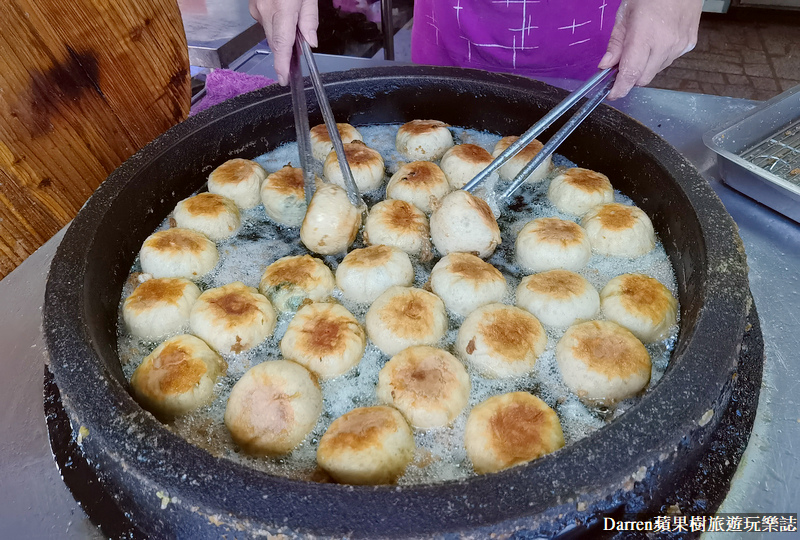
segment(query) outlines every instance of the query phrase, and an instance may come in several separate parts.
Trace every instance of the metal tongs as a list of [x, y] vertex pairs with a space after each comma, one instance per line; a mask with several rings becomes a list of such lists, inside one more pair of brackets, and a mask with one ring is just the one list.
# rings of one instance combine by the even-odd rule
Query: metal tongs
[[313, 88], [317, 98], [329, 136], [332, 142], [344, 180], [349, 201], [358, 209], [366, 208], [345, 157], [344, 147], [312, 52], [306, 40], [298, 29], [290, 65], [290, 75], [289, 79], [293, 106], [296, 132], [300, 161], [304, 177], [304, 188], [307, 205], [309, 204], [315, 190], [314, 171], [315, 162], [312, 152], [307, 104], [300, 61], [301, 55], [305, 58]]
[[567, 122], [543, 147], [533, 160], [528, 163], [513, 180], [504, 193], [499, 197], [500, 201], [507, 201], [534, 170], [552, 154], [558, 147], [578, 126], [608, 95], [614, 83], [618, 71], [616, 67], [611, 67], [599, 72], [566, 98], [529, 129], [496, 158], [484, 169], [462, 188], [466, 191], [471, 192], [477, 187], [493, 172], [503, 165], [549, 127], [583, 97], [596, 88], [600, 89], [587, 100]]

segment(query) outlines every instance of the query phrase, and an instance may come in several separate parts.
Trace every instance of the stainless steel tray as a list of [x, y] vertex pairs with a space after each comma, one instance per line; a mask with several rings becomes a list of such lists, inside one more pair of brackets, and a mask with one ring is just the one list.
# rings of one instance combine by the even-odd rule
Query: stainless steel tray
[[800, 84], [747, 112], [745, 116], [736, 120], [725, 128], [712, 130], [704, 135], [704, 143], [724, 159], [719, 160], [720, 172], [723, 181], [735, 189], [800, 223]]

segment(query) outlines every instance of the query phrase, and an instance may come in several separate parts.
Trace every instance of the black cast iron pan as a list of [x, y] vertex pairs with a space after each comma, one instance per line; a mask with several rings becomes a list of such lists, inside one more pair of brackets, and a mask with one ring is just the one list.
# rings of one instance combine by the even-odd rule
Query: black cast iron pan
[[[220, 104], [169, 130], [118, 168], [96, 192], [74, 220], [54, 258], [46, 290], [44, 323], [52, 370], [74, 432], [85, 426], [81, 449], [124, 512], [132, 516], [142, 533], [155, 537], [255, 536], [262, 532], [328, 536], [385, 537], [457, 534], [478, 537], [496, 533], [551, 536], [610, 511], [632, 513], [658, 510], [679, 479], [706, 450], [730, 400], [750, 301], [744, 252], [734, 224], [715, 194], [694, 168], [669, 145], [639, 123], [609, 107], [600, 106], [560, 148], [560, 153], [585, 167], [603, 171], [650, 216], [675, 269], [681, 307], [681, 328], [670, 366], [659, 384], [620, 419], [573, 445], [528, 465], [465, 481], [414, 487], [362, 487], [307, 483], [271, 476], [211, 455], [169, 432], [130, 398], [116, 352], [116, 322], [121, 288], [141, 244], [179, 201], [198, 189], [212, 169], [231, 157], [252, 158], [295, 138], [290, 96], [286, 90], [275, 85]], [[468, 70], [419, 66], [357, 70], [323, 76], [336, 118], [357, 125], [430, 118], [505, 135], [521, 133], [566, 95], [563, 91], [525, 78]], [[312, 121], [321, 121], [318, 111], [312, 111]]]

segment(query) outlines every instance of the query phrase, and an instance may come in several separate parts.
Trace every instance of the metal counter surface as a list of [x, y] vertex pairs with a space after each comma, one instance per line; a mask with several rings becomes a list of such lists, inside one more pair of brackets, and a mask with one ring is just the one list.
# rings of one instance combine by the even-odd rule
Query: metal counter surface
[[265, 38], [264, 30], [250, 14], [248, 2], [224, 0], [178, 0], [189, 51], [190, 65], [211, 68], [225, 68], [249, 49]]
[[[630, 96], [612, 105], [636, 118], [670, 142], [704, 174], [738, 224], [748, 257], [751, 288], [760, 314], [767, 356], [761, 395], [754, 432], [721, 512], [797, 512], [800, 504], [800, 468], [794, 453], [794, 443], [800, 444], [800, 412], [797, 407], [800, 363], [800, 225], [732, 190], [719, 180], [717, 156], [702, 143], [702, 134], [732, 120], [756, 104], [746, 100], [652, 89], [634, 89]], [[99, 532], [88, 520], [62, 482], [51, 455], [44, 418], [42, 394], [43, 367], [47, 360], [41, 327], [41, 313], [48, 266], [63, 235], [62, 230], [0, 283], [0, 420], [0, 523], [4, 524], [2, 536], [12, 538], [101, 538]], [[569, 89], [575, 82], [559, 80], [546, 81]]]

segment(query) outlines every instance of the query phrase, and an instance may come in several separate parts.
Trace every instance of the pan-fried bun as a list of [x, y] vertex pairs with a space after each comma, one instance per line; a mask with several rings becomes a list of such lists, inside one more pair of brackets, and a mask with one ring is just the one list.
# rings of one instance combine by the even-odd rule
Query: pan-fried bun
[[648, 353], [643, 344], [627, 329], [611, 321], [590, 321], [571, 326], [566, 332], [556, 346], [556, 358], [562, 378], [567, 387], [586, 403], [610, 406], [619, 401], [632, 397], [645, 388], [650, 380], [651, 370], [651, 361]]
[[585, 278], [571, 271], [562, 269], [556, 269], [524, 277], [521, 281], [516, 291], [516, 301], [518, 306], [525, 309], [534, 315], [544, 324], [557, 327], [566, 327], [581, 321], [593, 319], [599, 313], [600, 305], [600, 298], [598, 292]]
[[415, 450], [415, 443], [412, 431], [400, 412], [389, 406], [375, 406], [354, 409], [334, 420], [320, 441], [317, 453], [317, 463], [339, 483], [362, 485], [387, 484], [392, 483], [403, 474], [408, 464], [412, 461]]
[[433, 268], [430, 275], [431, 288], [444, 302], [446, 307], [458, 315], [466, 316], [480, 306], [501, 301], [506, 293], [507, 286], [505, 278], [500, 271], [493, 266], [473, 254], [455, 252], [442, 257]]
[[677, 322], [677, 301], [670, 291], [656, 279], [642, 274], [622, 274], [610, 280], [600, 293], [601, 306], [605, 317], [625, 327], [644, 343], [651, 343], [659, 341], [667, 337], [671, 328]]
[[225, 196], [234, 201], [239, 208], [248, 209], [257, 206], [260, 202], [260, 186], [267, 176], [267, 172], [256, 161], [236, 158], [227, 161], [218, 167], [208, 177], [208, 191], [214, 193]]
[[570, 168], [554, 177], [548, 188], [548, 198], [560, 211], [571, 214], [581, 216], [593, 208], [605, 204], [614, 202], [614, 193], [613, 188], [607, 176], [598, 172], [582, 168]]
[[300, 308], [289, 324], [280, 344], [281, 352], [284, 358], [295, 361], [323, 379], [334, 378], [346, 372], [359, 363], [365, 349], [366, 339], [364, 331], [353, 315], [341, 305], [332, 303], [313, 303]]
[[301, 365], [285, 360], [271, 360], [260, 363], [248, 370], [232, 388], [225, 411], [224, 421], [235, 443], [249, 454], [259, 456], [276, 456], [288, 453], [300, 445], [316, 424], [322, 411], [322, 393], [315, 377]]
[[527, 272], [540, 272], [558, 268], [562, 268], [575, 271], [584, 267], [591, 257], [591, 245], [585, 231], [577, 223], [557, 218], [538, 218], [526, 224], [517, 236], [515, 247], [516, 262]]
[[[385, 174], [384, 161], [380, 153], [360, 141], [344, 144], [346, 158], [359, 191], [363, 192], [375, 190], [383, 184]], [[323, 172], [327, 180], [342, 187], [346, 187], [344, 179], [339, 164], [336, 153], [332, 150], [324, 161]]]
[[412, 204], [426, 213], [430, 213], [437, 202], [451, 191], [450, 185], [444, 173], [437, 164], [427, 161], [415, 161], [402, 165], [391, 178], [386, 189], [386, 198], [403, 200]]
[[[315, 126], [310, 129], [310, 135], [312, 147], [312, 155], [318, 161], [323, 162], [333, 149], [333, 144], [330, 138], [326, 124], [321, 124]], [[354, 141], [363, 141], [363, 137], [355, 127], [347, 123], [337, 123], [337, 129], [344, 144], [350, 143]]]
[[481, 199], [463, 190], [458, 190], [450, 193], [442, 199], [440, 207], [433, 212], [430, 219], [431, 233], [431, 238], [436, 248], [444, 255], [453, 252], [463, 252], [472, 253], [484, 259], [492, 255], [495, 249], [501, 242], [500, 230], [496, 220], [488, 204]]
[[394, 286], [388, 289], [376, 299], [366, 314], [366, 327], [369, 338], [384, 353], [392, 356], [410, 346], [417, 345], [434, 345], [443, 337], [447, 329], [448, 321], [444, 305], [440, 298], [433, 294], [417, 288]]
[[[493, 161], [491, 154], [483, 148], [477, 145], [471, 144], [461, 144], [454, 146], [445, 152], [440, 162], [441, 170], [445, 173], [450, 185], [454, 189], [461, 189], [480, 172]], [[496, 172], [487, 177], [487, 182], [496, 182], [498, 177]]]
[[410, 286], [414, 279], [414, 269], [408, 255], [403, 251], [394, 247], [380, 244], [350, 251], [338, 266], [336, 272], [336, 284], [342, 291], [344, 298], [358, 303], [371, 303], [388, 288], [395, 285]]
[[517, 465], [529, 462], [559, 449], [565, 445], [563, 433], [557, 414], [540, 399], [527, 392], [513, 392], [491, 397], [473, 408], [468, 418], [465, 430], [464, 442], [468, 456], [476, 473], [483, 474], [499, 471]]
[[586, 231], [593, 250], [598, 253], [605, 255], [633, 258], [643, 255], [655, 248], [655, 235], [651, 220], [646, 213], [637, 207], [616, 203], [608, 203], [594, 208], [584, 215], [582, 224]]
[[249, 287], [240, 282], [234, 282], [223, 286], [210, 289], [202, 293], [193, 306], [190, 315], [190, 325], [192, 332], [220, 353], [238, 353], [253, 348], [272, 335], [276, 322], [276, 313], [268, 299], [257, 292], [255, 288]]
[[395, 247], [411, 255], [419, 255], [430, 251], [429, 230], [428, 218], [421, 210], [409, 203], [401, 200], [390, 199], [379, 202], [371, 208], [365, 224], [365, 240], [372, 245], [382, 244]]
[[212, 240], [221, 240], [235, 234], [240, 226], [240, 213], [234, 201], [221, 195], [209, 193], [201, 193], [178, 202], [173, 212], [173, 217], [178, 227], [195, 230], [204, 234]]
[[[536, 139], [534, 139], [502, 166], [498, 170], [500, 178], [508, 181], [513, 180], [528, 163], [533, 160], [543, 147], [542, 143]], [[550, 156], [531, 172], [526, 179], [526, 183], [536, 183], [545, 179], [552, 168], [552, 157]], [[512, 144], [520, 138], [516, 136], [507, 136], [499, 140], [493, 150], [492, 155], [495, 159]]]
[[435, 161], [441, 158], [448, 149], [453, 146], [453, 138], [448, 125], [440, 121], [434, 120], [413, 120], [401, 126], [396, 134], [396, 148], [405, 158], [411, 161]]
[[414, 346], [406, 349], [394, 356], [380, 371], [377, 389], [377, 397], [383, 402], [394, 406], [401, 411], [412, 426], [425, 429], [435, 427], [446, 426], [458, 416], [467, 404], [471, 387], [470, 379], [463, 365], [452, 355], [444, 350], [426, 346]]
[[455, 347], [460, 357], [473, 366], [483, 375], [490, 378], [502, 378], [524, 375], [532, 370], [538, 357], [544, 352], [547, 342], [547, 336], [540, 322], [531, 313], [519, 308], [497, 303], [480, 307], [469, 315], [462, 324], [457, 336]]
[[333, 184], [319, 183], [301, 225], [300, 232], [300, 239], [306, 247], [313, 252], [325, 255], [330, 255], [340, 253], [346, 250], [354, 241], [361, 224], [361, 211], [350, 203], [345, 190], [341, 187]]
[[134, 397], [142, 406], [160, 419], [168, 421], [175, 417], [189, 412], [210, 402], [214, 395], [214, 386], [218, 377], [226, 372], [227, 363], [205, 343], [197, 337], [184, 334], [172, 338], [159, 345], [152, 353], [148, 355], [134, 372], [130, 382]]
[[181, 228], [172, 228], [167, 230], [155, 232], [146, 239], [140, 251], [140, 261], [143, 271], [157, 278], [168, 277], [182, 277], [195, 280], [201, 278], [215, 267], [219, 259], [219, 255], [215, 244], [203, 234], [189, 229]]
[[262, 276], [259, 287], [260, 292], [269, 298], [274, 307], [280, 311], [294, 311], [308, 301], [315, 302], [322, 301], [330, 295], [335, 285], [333, 274], [323, 261], [309, 255], [289, 256], [277, 260], [268, 266]]
[[138, 286], [124, 302], [123, 307], [123, 318], [132, 335], [144, 339], [154, 341], [162, 337], [178, 331], [188, 326], [190, 310], [201, 293], [200, 289], [192, 282], [184, 278], [154, 278], [146, 281]]
[[305, 199], [304, 180], [302, 168], [287, 165], [268, 176], [261, 186], [260, 191], [261, 200], [264, 206], [266, 215], [280, 224], [292, 227], [298, 227], [302, 223], [307, 207]]

